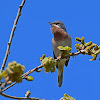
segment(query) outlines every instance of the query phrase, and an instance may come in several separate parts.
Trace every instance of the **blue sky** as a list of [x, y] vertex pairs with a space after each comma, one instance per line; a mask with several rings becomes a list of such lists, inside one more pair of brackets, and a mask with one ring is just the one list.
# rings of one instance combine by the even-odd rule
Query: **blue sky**
[[[52, 49], [52, 45], [51, 40], [53, 36], [53, 35], [50, 30], [50, 25], [47, 23], [58, 20], [63, 21], [65, 25], [67, 30], [67, 31], [70, 35], [72, 39], [72, 52], [76, 52], [74, 45], [75, 45], [75, 37], [80, 37], [84, 36], [86, 42], [91, 41], [91, 40], [99, 45], [100, 45], [100, 5], [99, 7], [100, 1], [98, 0], [47, 0], [26, 0], [26, 2], [23, 8], [21, 16], [18, 22], [18, 23], [12, 43], [11, 48], [11, 52], [8, 58], [7, 63], [10, 62], [14, 61], [14, 60], [20, 63], [26, 67], [25, 72], [41, 64], [39, 59], [44, 53], [48, 58], [48, 56], [52, 56], [53, 58]], [[34, 81], [30, 82], [29, 82], [25, 80], [24, 79], [22, 83], [17, 84], [6, 91], [4, 93], [8, 94], [9, 95], [21, 97], [24, 96], [26, 91], [29, 90], [31, 91], [31, 96], [34, 97], [42, 99], [44, 98], [47, 100], [58, 100], [62, 97], [64, 93], [66, 93], [71, 96], [76, 98], [76, 100], [99, 100], [100, 96], [100, 62], [99, 60], [94, 61], [90, 61], [88, 60], [92, 57], [90, 56], [86, 56], [80, 55], [70, 59], [68, 67], [64, 67], [63, 83], [61, 88], [58, 87], [57, 78], [57, 70], [53, 73], [44, 73], [44, 72], [43, 68], [41, 73], [37, 73], [35, 72], [30, 75], [34, 77]], [[0, 5], [0, 65], [2, 65], [2, 63], [5, 53], [7, 44], [14, 21], [18, 10], [18, 7], [22, 0], [1, 0]], [[0, 95], [0, 100], [11, 100], [1, 96]]]

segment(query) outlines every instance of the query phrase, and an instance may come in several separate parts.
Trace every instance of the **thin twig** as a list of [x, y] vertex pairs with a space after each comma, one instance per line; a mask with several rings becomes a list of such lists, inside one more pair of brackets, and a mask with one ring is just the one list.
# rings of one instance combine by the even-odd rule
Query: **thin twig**
[[22, 99], [31, 100], [44, 100], [42, 99], [32, 97], [30, 98], [22, 97], [18, 97], [12, 96], [2, 93], [0, 93], [0, 95], [1, 95], [8, 98], [20, 100]]
[[2, 83], [1, 88], [2, 89], [6, 86], [8, 81], [9, 81], [10, 77], [8, 77], [10, 76], [6, 77], [6, 79], [4, 83]]
[[[37, 70], [38, 70], [38, 69], [43, 67], [43, 65], [38, 65], [40, 66], [36, 67], [31, 70], [30, 70], [22, 75], [23, 80], [27, 75], [28, 75]], [[2, 92], [3, 92], [11, 87], [17, 83], [15, 82], [13, 83], [7, 87], [2, 90]]]
[[76, 55], [83, 54], [85, 54], [85, 50], [86, 52], [85, 48], [84, 50], [80, 50], [74, 53], [71, 53], [71, 55], [62, 56], [64, 55], [60, 54], [59, 55], [57, 58], [58, 59], [54, 59], [57, 61], [64, 58], [68, 59], [68, 57], [72, 56], [72, 57]]
[[17, 83], [15, 82], [13, 83], [7, 87], [2, 90], [2, 92], [3, 92], [11, 87]]
[[75, 53], [71, 53], [73, 54], [69, 56], [73, 56], [81, 54], [85, 54], [85, 50], [86, 52], [85, 48], [84, 50], [80, 50]]
[[28, 75], [37, 70], [38, 70], [38, 69], [43, 67], [43, 65], [38, 65], [40, 66], [33, 68], [35, 69], [30, 70], [22, 75], [22, 78], [24, 78]]
[[24, 5], [26, 0], [23, 0], [21, 4], [20, 6], [19, 4], [19, 7], [17, 15], [15, 20], [14, 23], [11, 33], [7, 47], [6, 53], [4, 58], [0, 72], [1, 73], [4, 69], [8, 56], [10, 52], [10, 50], [9, 52], [11, 44], [14, 34], [17, 24], [18, 21], [20, 16], [21, 16], [21, 12], [22, 8]]

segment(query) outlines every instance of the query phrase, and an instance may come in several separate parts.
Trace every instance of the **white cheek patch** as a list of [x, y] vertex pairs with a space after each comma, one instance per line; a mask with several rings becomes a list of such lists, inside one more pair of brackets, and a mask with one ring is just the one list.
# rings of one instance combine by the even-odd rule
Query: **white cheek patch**
[[55, 26], [59, 28], [61, 28], [57, 25], [53, 25]]

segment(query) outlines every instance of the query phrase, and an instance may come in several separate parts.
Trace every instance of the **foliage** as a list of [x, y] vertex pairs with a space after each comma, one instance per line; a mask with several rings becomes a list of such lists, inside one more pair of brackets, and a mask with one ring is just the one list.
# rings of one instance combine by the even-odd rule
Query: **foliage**
[[[45, 72], [47, 73], [49, 72], [53, 73], [51, 72], [55, 72], [55, 67], [57, 63], [57, 61], [59, 61], [61, 59], [68, 57], [77, 55], [81, 54], [86, 55], [84, 54], [90, 55], [94, 58], [90, 59], [90, 61], [96, 60], [96, 59], [100, 52], [100, 46], [99, 46], [91, 41], [86, 43], [85, 42], [84, 40], [86, 39], [84, 37], [80, 38], [76, 37], [76, 39], [75, 40], [80, 43], [76, 44], [75, 43], [75, 47], [77, 51], [76, 53], [70, 53], [71, 49], [71, 48], [67, 46], [63, 47], [64, 46], [60, 46], [56, 47], [63, 53], [61, 54], [56, 58], [58, 59], [55, 59], [51, 57], [45, 57], [45, 54], [42, 55], [42, 57], [40, 57], [41, 64], [40, 66], [35, 68], [32, 72], [32, 69], [31, 72], [29, 71], [30, 73], [29, 74], [32, 73], [33, 71], [40, 72], [42, 71], [38, 68], [42, 68], [43, 67]], [[22, 82], [22, 80], [23, 78], [27, 80], [28, 81], [33, 81], [33, 77], [31, 76], [26, 76], [29, 75], [25, 73], [26, 74], [23, 74], [24, 72], [25, 67], [24, 66], [20, 64], [15, 61], [14, 61], [10, 63], [9, 63], [7, 68], [5, 70], [4, 69], [0, 75], [0, 79], [1, 81], [3, 77], [5, 81], [2, 83], [6, 83], [1, 85], [1, 89], [5, 87], [7, 85], [12, 83], [13, 82], [17, 82], [15, 83]], [[64, 95], [65, 96], [60, 99], [61, 100], [75, 100], [74, 98], [70, 96], [65, 93]], [[31, 93], [30, 91], [27, 91], [25, 95], [25, 98], [29, 98], [29, 97]], [[100, 56], [99, 59], [100, 61]]]
[[31, 92], [28, 90], [25, 95], [26, 99], [27, 98], [31, 95]]
[[84, 50], [84, 53], [82, 54], [85, 54], [93, 56], [93, 58], [89, 60], [91, 61], [96, 60], [97, 57], [100, 52], [100, 46], [99, 46], [91, 41], [86, 43], [84, 42], [85, 38], [84, 37], [80, 38], [76, 37], [75, 41], [76, 40], [78, 42], [80, 42], [80, 44], [75, 44], [75, 46], [77, 50], [77, 51]]
[[70, 50], [71, 52], [71, 48], [67, 46], [63, 47], [64, 46], [58, 46], [57, 48], [61, 51], [63, 55], [62, 56], [70, 55], [69, 56], [71, 55]]
[[[78, 53], [74, 54], [76, 53], [70, 53], [71, 49], [70, 47], [66, 46], [67, 47], [59, 46], [58, 45], [58, 49], [62, 52], [62, 56], [67, 56], [65, 55], [69, 56], [72, 56], [80, 54], [86, 55], [84, 54], [90, 55], [94, 58], [90, 59], [90, 61], [96, 60], [97, 57], [100, 52], [100, 46], [99, 46], [91, 41], [86, 43], [85, 42], [84, 40], [86, 39], [84, 37], [80, 38], [76, 37], [75, 39], [77, 42], [81, 42], [77, 44], [75, 44], [75, 47]], [[99, 59], [100, 61], [100, 56]]]
[[21, 74], [22, 75], [23, 74], [25, 67], [24, 66], [20, 64], [15, 61], [14, 61], [10, 63], [9, 63], [7, 68], [4, 70], [3, 71], [0, 75], [0, 79], [4, 78], [5, 79], [9, 77], [9, 81], [10, 80], [13, 82], [22, 82]]
[[64, 96], [59, 100], [76, 100], [74, 98], [65, 93]]
[[40, 57], [41, 63], [44, 67], [45, 72], [49, 73], [47, 72], [49, 72], [53, 73], [51, 72], [55, 72], [56, 61], [51, 57], [45, 57], [44, 53], [41, 59]]
[[33, 81], [33, 77], [31, 76], [27, 76], [24, 78], [28, 81]]

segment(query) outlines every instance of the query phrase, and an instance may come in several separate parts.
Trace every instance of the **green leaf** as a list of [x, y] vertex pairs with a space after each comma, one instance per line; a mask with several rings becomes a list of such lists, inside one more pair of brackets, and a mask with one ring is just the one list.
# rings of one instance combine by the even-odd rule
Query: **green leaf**
[[25, 79], [28, 81], [33, 81], [33, 77], [31, 76], [27, 76]]
[[48, 72], [46, 73], [50, 72], [54, 72], [55, 71], [56, 61], [51, 57], [45, 57], [41, 62], [41, 63], [44, 67], [45, 72]]
[[85, 45], [83, 44], [85, 44], [84, 39], [86, 38], [82, 37], [81, 38], [81, 44]]
[[22, 82], [21, 74], [22, 76], [23, 73], [25, 68], [26, 67], [20, 64], [15, 61], [14, 61], [10, 63], [9, 62], [8, 66], [5, 71], [6, 71], [6, 74], [11, 78], [9, 79], [13, 82]]
[[3, 71], [0, 75], [0, 80], [1, 80], [3, 76], [4, 79], [7, 75], [6, 71], [4, 69]]
[[74, 98], [65, 93], [64, 95], [65, 96], [60, 99], [61, 100], [76, 100]]
[[93, 58], [89, 60], [91, 61], [96, 60], [97, 56], [97, 55], [92, 54]]
[[42, 57], [40, 57], [41, 62], [45, 57], [45, 54], [43, 54]]
[[100, 49], [98, 49], [95, 53], [97, 56], [100, 52]]
[[85, 46], [89, 46], [92, 45], [92, 41], [85, 43]]
[[77, 37], [74, 39], [78, 42], [81, 42], [81, 39], [78, 37]]
[[31, 95], [31, 92], [28, 90], [25, 95], [26, 99], [27, 98]]
[[4, 77], [7, 75], [7, 74], [5, 70], [3, 70], [2, 74], [1, 72], [3, 78]]
[[67, 46], [63, 47], [64, 46], [58, 46], [57, 48], [62, 51], [70, 51], [71, 49], [71, 48]]

